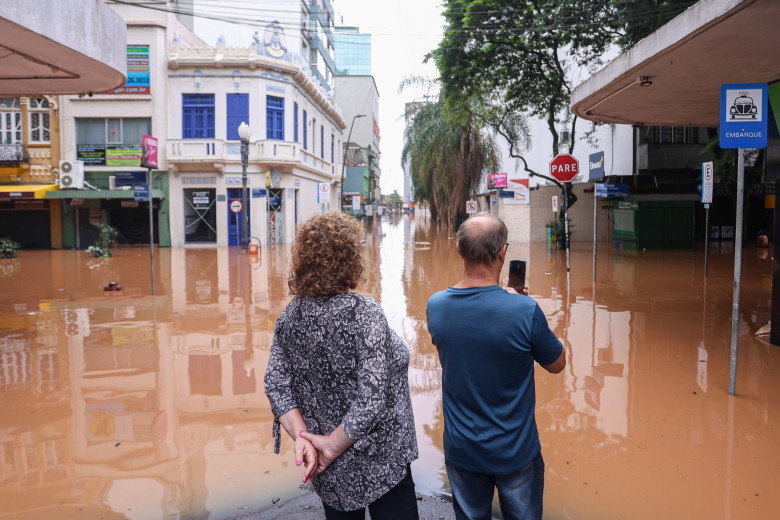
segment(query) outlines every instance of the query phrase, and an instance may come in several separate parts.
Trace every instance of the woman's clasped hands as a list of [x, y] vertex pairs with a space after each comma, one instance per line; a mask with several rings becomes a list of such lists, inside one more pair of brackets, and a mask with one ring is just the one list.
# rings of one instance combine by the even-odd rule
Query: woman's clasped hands
[[323, 472], [328, 466], [356, 441], [349, 438], [343, 433], [343, 425], [341, 425], [330, 435], [317, 435], [300, 429], [294, 445], [297, 466], [303, 464], [307, 469], [302, 482], [306, 482], [316, 475]]

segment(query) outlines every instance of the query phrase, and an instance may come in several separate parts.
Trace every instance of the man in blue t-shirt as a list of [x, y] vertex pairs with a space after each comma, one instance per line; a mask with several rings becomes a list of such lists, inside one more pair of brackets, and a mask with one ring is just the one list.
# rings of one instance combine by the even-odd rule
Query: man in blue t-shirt
[[562, 345], [549, 328], [545, 317], [536, 302], [527, 295], [527, 285], [522, 295], [498, 285], [507, 250], [507, 228], [498, 218], [481, 214], [465, 221], [458, 229], [456, 247], [464, 262], [464, 275], [459, 283], [433, 295], [427, 305], [428, 328], [438, 352], [443, 371], [444, 451], [447, 471], [453, 493], [456, 520], [490, 519], [494, 488], [498, 489], [499, 501], [504, 519], [541, 519], [544, 478], [544, 466], [534, 413], [535, 405], [534, 360], [551, 373], [561, 373], [566, 363]]

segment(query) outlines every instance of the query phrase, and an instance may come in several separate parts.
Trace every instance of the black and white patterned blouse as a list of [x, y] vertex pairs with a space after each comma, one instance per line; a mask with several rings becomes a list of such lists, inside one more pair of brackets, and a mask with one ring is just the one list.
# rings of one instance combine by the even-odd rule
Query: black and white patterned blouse
[[310, 432], [327, 436], [342, 422], [347, 436], [358, 441], [313, 480], [314, 488], [324, 502], [337, 510], [348, 511], [365, 507], [383, 495], [404, 478], [408, 464], [417, 458], [417, 445], [408, 382], [409, 352], [403, 340], [389, 327], [381, 306], [372, 298], [352, 293], [341, 293], [327, 296], [295, 296], [276, 322], [268, 367], [265, 376], [265, 391], [270, 401], [275, 420], [274, 427], [278, 451], [278, 417], [295, 407], [299, 408]]

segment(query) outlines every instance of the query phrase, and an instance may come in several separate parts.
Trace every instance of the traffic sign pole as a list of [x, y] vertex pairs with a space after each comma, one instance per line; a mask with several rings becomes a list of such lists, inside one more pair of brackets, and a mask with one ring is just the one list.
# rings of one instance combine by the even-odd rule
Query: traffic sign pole
[[710, 204], [705, 204], [705, 268], [704, 273], [706, 278], [708, 275], [708, 248], [709, 226], [709, 208]]
[[570, 254], [569, 237], [568, 214], [568, 195], [565, 184], [571, 182], [579, 174], [579, 163], [576, 158], [569, 154], [558, 154], [550, 163], [550, 170], [551, 176], [561, 183], [563, 188], [564, 220], [564, 225], [566, 249], [567, 285], [567, 292], [570, 288]]
[[744, 194], [744, 149], [749, 148], [767, 148], [767, 143], [769, 112], [768, 85], [760, 83], [722, 84], [721, 89], [719, 141], [721, 149], [738, 149], [737, 207], [736, 212], [734, 280], [732, 315], [731, 348], [729, 394], [735, 396], [738, 337], [743, 231]]
[[152, 168], [147, 168], [147, 182], [149, 198], [148, 197], [149, 211], [150, 248], [151, 270], [151, 291], [152, 295], [155, 295], [155, 267], [154, 244], [154, 229], [153, 206], [152, 174]]
[[565, 232], [566, 254], [567, 283], [567, 300], [568, 298], [568, 293], [570, 289], [570, 251], [569, 236], [568, 213], [568, 196], [565, 184], [564, 186], [563, 192], [564, 200], [564, 226]]
[[597, 252], [597, 202], [598, 198], [596, 197], [595, 188], [594, 184], [594, 208], [593, 231], [593, 283], [597, 282], [596, 281], [596, 274]]
[[735, 231], [735, 243], [734, 284], [733, 294], [730, 368], [729, 395], [735, 395], [739, 322], [740, 291], [742, 260], [742, 236], [744, 200], [744, 149], [739, 147], [738, 152], [737, 204]]

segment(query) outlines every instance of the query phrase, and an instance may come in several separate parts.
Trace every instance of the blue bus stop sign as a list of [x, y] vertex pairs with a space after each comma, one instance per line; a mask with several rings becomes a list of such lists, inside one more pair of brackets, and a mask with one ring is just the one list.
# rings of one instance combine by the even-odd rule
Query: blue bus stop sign
[[725, 149], [766, 148], [767, 144], [768, 114], [768, 88], [766, 84], [754, 83], [752, 84], [723, 84], [721, 89], [720, 126], [720, 147]]

